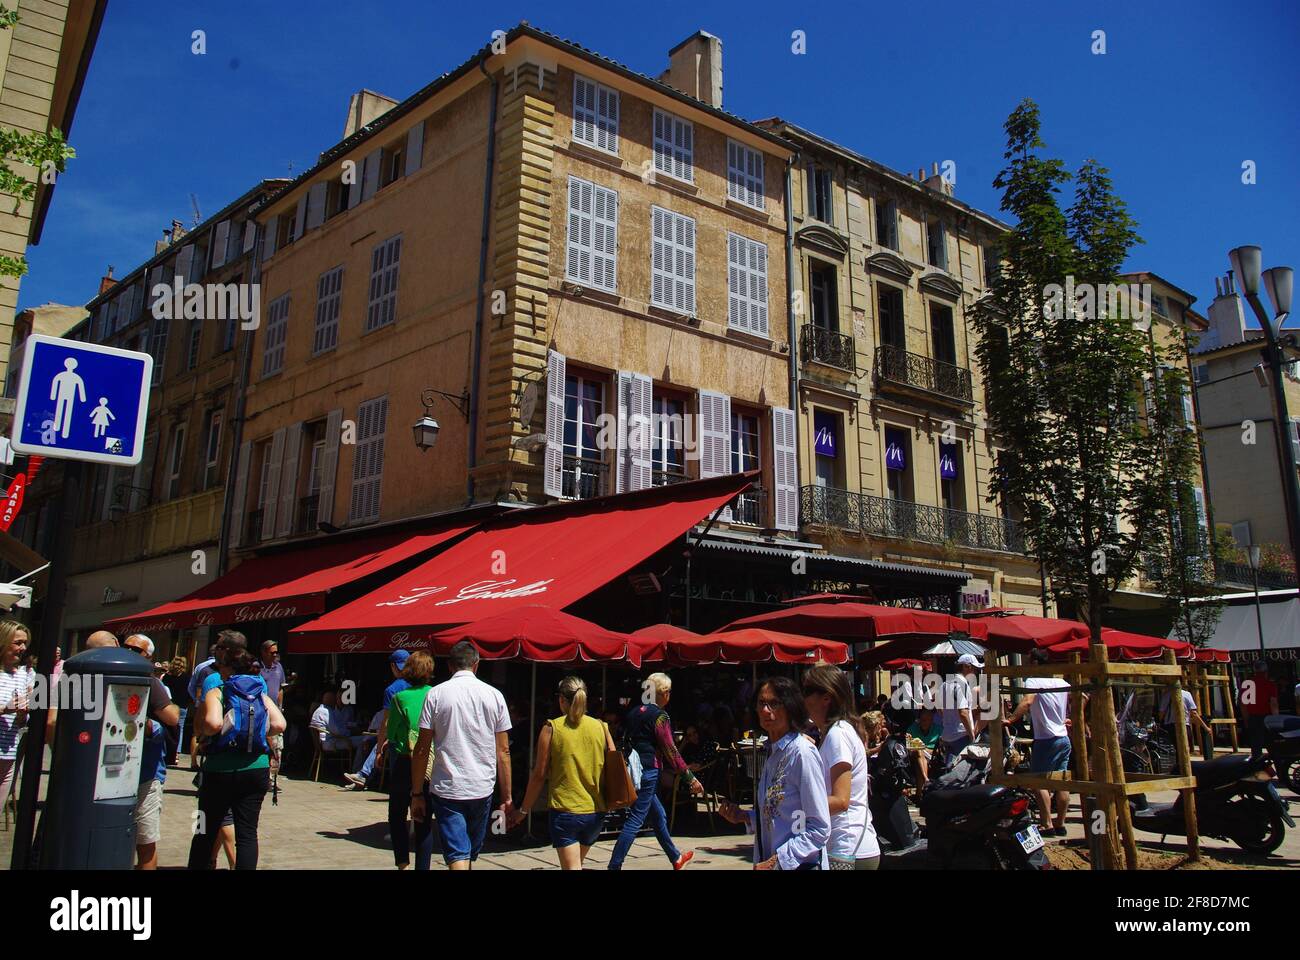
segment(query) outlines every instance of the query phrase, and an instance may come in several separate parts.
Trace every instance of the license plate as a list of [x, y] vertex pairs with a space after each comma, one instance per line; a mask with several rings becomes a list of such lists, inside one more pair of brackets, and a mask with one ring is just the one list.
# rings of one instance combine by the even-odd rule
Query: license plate
[[1025, 853], [1032, 853], [1045, 845], [1038, 828], [1035, 826], [1029, 826], [1026, 830], [1016, 833], [1015, 837], [1022, 847]]

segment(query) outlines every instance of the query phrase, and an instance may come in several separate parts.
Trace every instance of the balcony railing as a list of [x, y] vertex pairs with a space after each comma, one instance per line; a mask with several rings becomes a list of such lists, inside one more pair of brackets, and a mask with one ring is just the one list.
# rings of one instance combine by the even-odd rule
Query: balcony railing
[[804, 362], [816, 362], [852, 372], [856, 369], [854, 341], [853, 337], [825, 328], [809, 324], [802, 327], [800, 335], [800, 343], [801, 357]]
[[911, 353], [895, 346], [883, 345], [877, 348], [875, 358], [877, 375], [882, 385], [892, 384], [926, 392], [965, 403], [973, 403], [973, 391], [971, 373], [968, 369], [920, 355]]
[[[1252, 571], [1249, 565], [1229, 562], [1220, 562], [1217, 567], [1216, 582], [1253, 587]], [[1284, 589], [1296, 586], [1297, 582], [1295, 576], [1284, 571], [1273, 569], [1262, 569], [1257, 572], [1260, 589]]]
[[1023, 553], [1025, 548], [1022, 528], [1016, 521], [995, 516], [959, 511], [828, 487], [810, 485], [801, 488], [801, 523], [806, 526], [829, 526], [867, 536], [881, 536], [935, 543], [951, 542], [964, 547], [1005, 552]]
[[320, 495], [314, 494], [299, 499], [295, 528], [298, 533], [305, 533], [316, 532]]
[[672, 485], [689, 481], [690, 477], [686, 473], [676, 470], [659, 470], [657, 469], [652, 471], [652, 486], [659, 487]]
[[608, 465], [602, 460], [591, 458], [584, 458], [565, 455], [563, 459], [562, 472], [562, 496], [571, 499], [589, 499], [601, 496], [611, 492], [608, 480]]
[[767, 492], [764, 488], [757, 486], [752, 486], [739, 497], [736, 504], [732, 509], [731, 523], [735, 524], [759, 527], [767, 526], [765, 522], [767, 499]]

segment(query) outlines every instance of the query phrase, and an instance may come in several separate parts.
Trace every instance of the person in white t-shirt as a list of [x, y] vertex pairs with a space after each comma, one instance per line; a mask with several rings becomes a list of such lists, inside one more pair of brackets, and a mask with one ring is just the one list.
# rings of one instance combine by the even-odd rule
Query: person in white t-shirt
[[940, 704], [942, 720], [942, 730], [941, 739], [949, 762], [954, 761], [975, 738], [978, 732], [974, 714], [971, 692], [973, 682], [971, 678], [977, 668], [983, 668], [983, 663], [971, 654], [962, 654], [957, 661], [959, 673], [948, 677], [940, 689]]
[[[451, 678], [431, 688], [419, 721], [420, 730], [412, 761], [411, 814], [418, 823], [431, 812], [435, 816], [445, 863], [453, 870], [468, 870], [482, 848], [490, 818], [493, 782], [498, 786], [503, 822], [509, 822], [513, 810], [509, 734], [511, 722], [506, 702], [500, 691], [476, 677], [480, 656], [471, 643], [460, 640], [450, 651]], [[429, 749], [435, 750], [432, 777], [428, 780], [431, 811], [425, 811], [425, 779], [417, 773], [428, 769]]]
[[831, 830], [826, 849], [831, 870], [876, 870], [880, 861], [880, 850], [868, 802], [868, 764], [861, 726], [855, 710], [849, 677], [837, 667], [824, 665], [812, 668], [804, 675], [802, 693], [810, 717], [818, 728], [821, 740], [819, 750], [825, 770]]
[[[1029, 771], [1034, 774], [1069, 770], [1072, 749], [1067, 722], [1070, 696], [1067, 683], [1063, 679], [1048, 677], [1029, 677], [1022, 682], [1027, 693], [1007, 719], [1013, 725], [1029, 712], [1033, 731], [1033, 742]], [[1044, 835], [1066, 836], [1064, 824], [1070, 795], [1065, 791], [1055, 791], [1055, 822], [1051, 815], [1051, 798], [1047, 790], [1039, 790], [1039, 813]], [[1042, 665], [1048, 662], [1047, 650], [1036, 649], [1030, 653], [1033, 665]]]

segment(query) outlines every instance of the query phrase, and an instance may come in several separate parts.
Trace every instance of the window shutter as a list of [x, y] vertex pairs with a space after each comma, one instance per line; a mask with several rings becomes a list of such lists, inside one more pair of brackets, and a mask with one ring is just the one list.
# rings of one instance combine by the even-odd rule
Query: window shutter
[[189, 283], [192, 269], [192, 264], [195, 254], [195, 247], [192, 245], [186, 245], [179, 253], [175, 262], [175, 276], [180, 278], [183, 284]]
[[627, 488], [634, 491], [652, 487], [653, 413], [653, 384], [651, 379], [645, 375], [633, 373], [629, 375], [628, 412], [629, 483]]
[[654, 164], [657, 171], [687, 182], [693, 182], [693, 124], [656, 108], [654, 115]]
[[370, 199], [376, 192], [378, 188], [382, 156], [382, 149], [378, 149], [367, 155], [364, 161], [364, 172], [362, 181], [361, 202]]
[[239, 546], [243, 539], [247, 494], [247, 488], [252, 446], [251, 441], [245, 441], [239, 448], [231, 515], [230, 542], [233, 546]]
[[316, 228], [323, 224], [324, 220], [328, 183], [320, 182], [311, 186], [307, 198], [307, 209], [305, 227], [308, 230]]
[[405, 151], [405, 175], [410, 176], [419, 170], [422, 164], [423, 139], [424, 135], [424, 122], [420, 122], [412, 127], [408, 132]]
[[617, 155], [618, 149], [619, 93], [580, 76], [574, 76], [573, 126], [572, 139]]
[[331, 521], [333, 508], [342, 418], [342, 409], [334, 409], [327, 415], [325, 435], [325, 444], [321, 470], [317, 515], [318, 523]]
[[241, 253], [249, 253], [253, 248], [256, 240], [257, 232], [257, 222], [251, 219], [244, 224], [243, 239]]
[[729, 232], [728, 237], [728, 270], [729, 326], [761, 336], [768, 336], [767, 246]]
[[771, 426], [773, 445], [774, 507], [774, 526], [779, 530], [794, 531], [798, 529], [798, 491], [795, 411], [785, 408], [771, 408]]
[[305, 226], [308, 202], [308, 195], [304, 194], [299, 200], [295, 214], [293, 233], [293, 239], [295, 242], [301, 238], [305, 231]]
[[566, 357], [555, 351], [548, 351], [547, 368], [546, 447], [544, 457], [544, 491], [546, 495], [558, 497], [562, 495], [563, 449], [565, 399]]
[[731, 425], [730, 399], [727, 395], [701, 390], [698, 394], [700, 421], [700, 478], [731, 474], [730, 455]]
[[276, 246], [280, 217], [277, 215], [269, 218], [266, 225], [263, 240], [263, 248], [262, 259], [265, 260], [273, 256], [276, 251]]
[[569, 177], [569, 216], [566, 243], [566, 275], [576, 282], [612, 291], [616, 289], [618, 195], [613, 191], [576, 177]]
[[275, 431], [271, 444], [266, 499], [263, 505], [262, 528], [261, 535], [262, 539], [269, 539], [275, 535], [275, 518], [282, 467], [286, 434], [286, 428], [282, 427]]
[[633, 373], [618, 370], [616, 378], [617, 396], [617, 448], [615, 460], [615, 493], [622, 493], [630, 489], [631, 453], [628, 444], [630, 409], [630, 392]]
[[278, 536], [284, 537], [293, 532], [297, 503], [297, 483], [299, 462], [304, 424], [300, 421], [290, 426], [287, 430], [280, 489], [280, 504], [278, 530]]
[[727, 146], [728, 158], [728, 194], [729, 198], [761, 210], [765, 206], [764, 183], [764, 159], [761, 153], [733, 140], [728, 140]]
[[579, 283], [592, 284], [592, 197], [594, 185], [588, 181], [573, 177], [569, 177], [569, 215], [566, 245], [567, 261], [566, 271], [569, 278]]
[[652, 304], [686, 315], [694, 315], [696, 309], [695, 298], [695, 220], [658, 207], [652, 207]]
[[228, 219], [218, 224], [214, 232], [212, 259], [212, 266], [215, 270], [226, 262], [226, 253], [229, 241], [229, 236], [231, 224]]

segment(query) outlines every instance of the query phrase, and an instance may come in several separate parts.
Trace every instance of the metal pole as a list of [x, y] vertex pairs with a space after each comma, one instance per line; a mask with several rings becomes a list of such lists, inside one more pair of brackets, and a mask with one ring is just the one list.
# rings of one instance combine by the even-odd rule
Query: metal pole
[[1261, 659], [1265, 659], [1265, 639], [1262, 624], [1262, 617], [1260, 605], [1258, 578], [1258, 571], [1256, 567], [1252, 565], [1252, 573], [1254, 597], [1254, 603], [1256, 615]]
[[[535, 760], [534, 756], [535, 750], [534, 734], [536, 730], [536, 662], [531, 664], [530, 709], [530, 727], [528, 736], [529, 752], [529, 758], [528, 767], [531, 774]], [[527, 819], [526, 831], [529, 837], [532, 837], [531, 829], [532, 825], [532, 809], [526, 811]]]
[[1283, 377], [1283, 351], [1267, 324], [1264, 324], [1268, 344], [1264, 352], [1268, 360], [1277, 418], [1276, 427], [1281, 456], [1283, 495], [1286, 506], [1294, 573], [1300, 583], [1300, 486], [1297, 481], [1297, 466], [1294, 448], [1288, 433], [1291, 427]]

